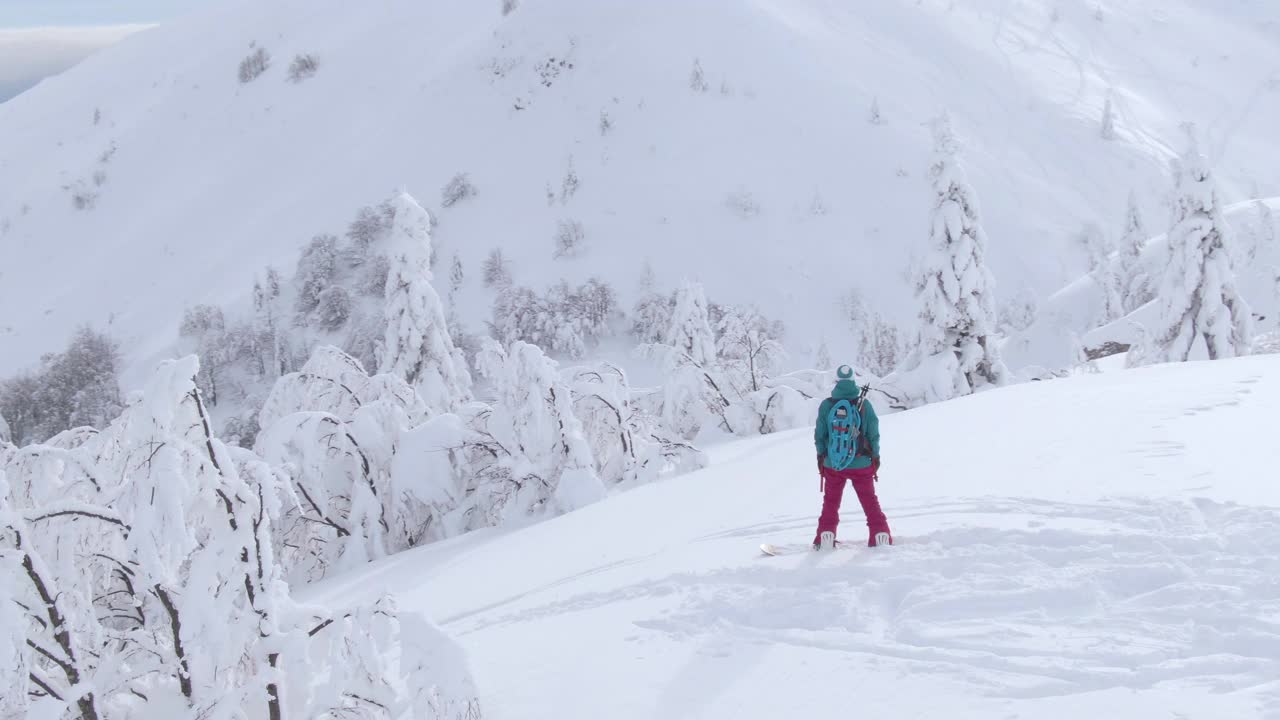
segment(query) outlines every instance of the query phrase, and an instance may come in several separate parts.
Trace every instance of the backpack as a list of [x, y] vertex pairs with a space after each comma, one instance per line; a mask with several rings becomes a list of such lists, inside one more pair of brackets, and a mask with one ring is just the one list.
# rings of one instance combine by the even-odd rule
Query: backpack
[[855, 404], [846, 398], [839, 399], [833, 404], [828, 414], [828, 443], [826, 456], [829, 464], [837, 471], [847, 469], [858, 455], [861, 435], [862, 416], [861, 409], [868, 389], [864, 387]]

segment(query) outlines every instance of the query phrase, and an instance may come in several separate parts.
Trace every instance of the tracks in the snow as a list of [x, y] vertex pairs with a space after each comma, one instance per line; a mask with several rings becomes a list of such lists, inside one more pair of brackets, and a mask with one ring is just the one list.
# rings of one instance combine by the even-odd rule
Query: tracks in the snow
[[467, 622], [472, 630], [634, 601], [649, 614], [634, 620], [636, 627], [680, 639], [696, 638], [726, 648], [781, 644], [875, 657], [881, 662], [901, 663], [906, 672], [946, 675], [997, 697], [1044, 697], [1118, 688], [1148, 688], [1165, 683], [1205, 683], [1225, 689], [1261, 686], [1280, 676], [1280, 510], [1197, 501], [1121, 500], [1081, 504], [1004, 498], [954, 501], [901, 509], [898, 519], [931, 517], [931, 530], [889, 550], [756, 559], [746, 538], [770, 540], [795, 531], [787, 520], [724, 532], [701, 541], [739, 549], [741, 564], [716, 571], [679, 573], [602, 592], [576, 594]]

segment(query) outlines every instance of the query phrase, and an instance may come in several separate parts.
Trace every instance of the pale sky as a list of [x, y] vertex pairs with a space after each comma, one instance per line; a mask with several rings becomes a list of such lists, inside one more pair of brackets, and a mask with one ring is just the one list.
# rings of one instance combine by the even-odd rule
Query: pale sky
[[0, 28], [21, 28], [59, 26], [82, 26], [136, 24], [152, 24], [172, 19], [212, 0], [0, 0]]
[[0, 104], [34, 85], [40, 80], [69, 68], [94, 51], [117, 41], [131, 32], [178, 17], [201, 5], [216, 0], [0, 0]]

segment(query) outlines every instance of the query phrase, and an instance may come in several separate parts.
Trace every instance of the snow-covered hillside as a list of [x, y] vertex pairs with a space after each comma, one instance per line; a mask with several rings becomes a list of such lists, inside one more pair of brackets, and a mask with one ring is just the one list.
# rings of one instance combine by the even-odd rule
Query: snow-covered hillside
[[[8, 375], [62, 345], [81, 322], [110, 330], [128, 350], [125, 385], [133, 388], [170, 349], [186, 305], [245, 301], [254, 276], [268, 262], [288, 269], [313, 234], [341, 231], [356, 211], [403, 187], [438, 214], [441, 257], [460, 256], [469, 278], [458, 297], [465, 322], [480, 330], [493, 298], [478, 282], [480, 262], [493, 246], [505, 249], [520, 282], [538, 288], [597, 275], [615, 284], [628, 308], [646, 262], [666, 289], [694, 275], [722, 302], [756, 302], [788, 324], [795, 365], [809, 364], [823, 335], [835, 354], [850, 352], [840, 298], [856, 286], [886, 314], [905, 321], [915, 310], [900, 276], [928, 234], [927, 121], [945, 108], [967, 142], [965, 161], [984, 208], [992, 268], [1003, 293], [1059, 287], [1082, 271], [1084, 258], [1071, 246], [1083, 223], [1117, 226], [1130, 189], [1155, 218], [1183, 120], [1199, 123], [1227, 202], [1280, 194], [1280, 154], [1273, 135], [1280, 102], [1280, 7], [1265, 0], [1100, 2], [933, 0], [853, 4], [824, 0], [725, 2], [555, 0], [521, 3], [508, 15], [494, 2], [280, 0], [220, 3], [206, 14], [142, 33], [0, 107], [0, 375]], [[553, 259], [560, 223], [581, 223], [586, 248], [579, 257]], [[479, 194], [445, 209], [440, 191], [457, 174], [466, 172]], [[260, 48], [270, 55], [267, 71], [246, 84], [237, 79], [240, 62]], [[315, 59], [314, 75], [291, 83], [290, 65], [304, 54]], [[1115, 138], [1101, 137], [1109, 97]]]
[[[917, 718], [1272, 718], [1280, 716], [1280, 496], [1272, 477], [1280, 459], [1271, 419], [1280, 405], [1280, 358], [1269, 356], [1102, 373], [997, 390], [892, 416], [882, 423], [883, 470], [879, 490], [897, 546], [767, 558], [755, 549], [762, 542], [803, 543], [811, 538], [820, 502], [807, 430], [719, 447], [710, 469], [629, 492], [568, 515], [512, 533], [478, 533], [403, 554], [311, 589], [307, 600], [344, 606], [391, 590], [405, 608], [426, 611], [468, 651], [490, 718], [520, 718]], [[866, 537], [856, 503], [845, 508], [842, 537], [856, 543]]]

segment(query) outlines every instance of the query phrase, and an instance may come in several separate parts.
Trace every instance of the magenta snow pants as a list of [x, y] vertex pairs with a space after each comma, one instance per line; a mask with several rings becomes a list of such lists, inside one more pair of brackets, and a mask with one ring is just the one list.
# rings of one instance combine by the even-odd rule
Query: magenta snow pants
[[871, 467], [857, 469], [837, 470], [823, 467], [822, 472], [824, 491], [823, 505], [814, 542], [818, 542], [822, 533], [827, 531], [836, 532], [839, 521], [839, 513], [846, 483], [851, 481], [862, 507], [869, 532], [868, 544], [873, 547], [875, 535], [881, 532], [890, 533], [887, 519], [881, 508], [875, 492], [875, 473]]

